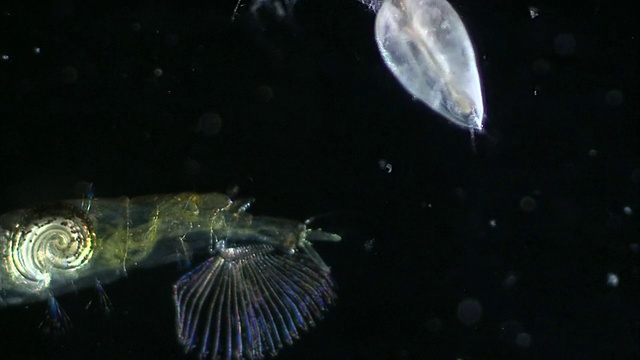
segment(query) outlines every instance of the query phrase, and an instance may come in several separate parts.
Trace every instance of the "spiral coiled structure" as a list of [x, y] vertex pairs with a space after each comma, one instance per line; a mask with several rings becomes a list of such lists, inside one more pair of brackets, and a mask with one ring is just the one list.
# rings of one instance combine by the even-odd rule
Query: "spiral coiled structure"
[[4, 262], [7, 272], [15, 283], [19, 283], [32, 289], [46, 289], [53, 280], [68, 281], [77, 277], [77, 271], [89, 262], [92, 256], [96, 238], [91, 222], [80, 209], [68, 204], [62, 204], [28, 211], [9, 236], [7, 257]]

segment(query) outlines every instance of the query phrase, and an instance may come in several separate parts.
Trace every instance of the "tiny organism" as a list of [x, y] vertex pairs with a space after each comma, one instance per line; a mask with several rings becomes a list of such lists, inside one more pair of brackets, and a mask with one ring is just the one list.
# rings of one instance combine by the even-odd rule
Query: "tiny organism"
[[64, 313], [55, 300], [56, 296], [80, 289], [113, 282], [135, 268], [147, 268], [191, 258], [196, 253], [208, 254], [210, 258], [184, 275], [174, 286], [174, 298], [178, 339], [187, 351], [196, 350], [201, 359], [262, 359], [267, 355], [274, 356], [286, 344], [290, 344], [299, 337], [300, 332], [314, 325], [336, 299], [335, 284], [328, 267], [310, 244], [315, 241], [340, 241], [339, 235], [316, 229], [310, 229], [303, 223], [285, 219], [251, 215], [246, 211], [253, 200], [232, 200], [225, 195], [216, 193], [199, 194], [183, 193], [112, 199], [94, 198], [62, 201], [58, 203], [10, 212], [0, 217], [0, 307], [48, 300], [55, 318], [64, 317]]

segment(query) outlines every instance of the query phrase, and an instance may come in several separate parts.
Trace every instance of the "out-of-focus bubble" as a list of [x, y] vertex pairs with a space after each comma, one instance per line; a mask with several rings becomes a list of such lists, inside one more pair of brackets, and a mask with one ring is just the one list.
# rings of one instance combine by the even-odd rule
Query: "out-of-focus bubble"
[[185, 172], [188, 176], [194, 176], [199, 174], [201, 169], [201, 165], [200, 164], [197, 160], [193, 159], [187, 159], [184, 164], [184, 168]]
[[633, 209], [631, 207], [627, 206], [626, 205], [623, 209], [624, 214], [628, 216], [632, 216], [633, 214]]
[[554, 40], [554, 48], [557, 55], [564, 56], [569, 56], [574, 54], [576, 47], [576, 42], [575, 38], [572, 34], [566, 33], [561, 33], [563, 34], [558, 34]]
[[594, 157], [598, 155], [598, 154], [597, 150], [593, 149], [590, 149], [588, 153], [591, 157]]
[[266, 85], [262, 85], [257, 87], [255, 92], [258, 100], [259, 101], [263, 103], [267, 103], [268, 102], [274, 98], [274, 92], [272, 88], [270, 86]]
[[622, 92], [621, 91], [616, 89], [611, 89], [613, 90], [608, 91], [605, 96], [605, 102], [610, 106], [618, 106], [622, 104], [624, 100], [624, 96]]
[[226, 195], [232, 199], [238, 198], [237, 197], [240, 192], [240, 188], [238, 185], [234, 185], [229, 187], [226, 189]]
[[512, 288], [517, 285], [519, 278], [517, 273], [513, 272], [508, 272], [503, 282], [503, 288], [508, 289]]
[[499, 337], [507, 343], [512, 344], [517, 344], [519, 335], [525, 333], [525, 329], [523, 325], [519, 321], [513, 320], [508, 320], [500, 325], [500, 333]]
[[153, 70], [153, 73], [155, 77], [161, 77], [163, 74], [163, 70], [161, 68], [157, 68]]
[[516, 345], [517, 345], [524, 348], [529, 348], [531, 344], [531, 335], [525, 332], [521, 332], [516, 335], [516, 339], [515, 341]]
[[617, 287], [619, 284], [619, 279], [617, 274], [611, 272], [607, 274], [607, 285], [610, 287]]
[[199, 118], [196, 130], [207, 136], [212, 136], [216, 135], [220, 132], [222, 125], [222, 120], [220, 116], [216, 113], [210, 112], [205, 113]]
[[10, 56], [7, 54], [2, 54], [0, 57], [2, 60], [6, 60], [5, 61], [10, 59]]
[[34, 55], [35, 53], [36, 55], [41, 53], [41, 48], [39, 47], [33, 47], [32, 52], [33, 50]]
[[632, 181], [637, 184], [640, 183], [640, 169], [634, 169], [632, 172], [631, 177]]
[[428, 319], [426, 323], [426, 327], [429, 332], [433, 333], [437, 333], [441, 331], [443, 326], [442, 321], [437, 317], [433, 317], [429, 319]]
[[58, 71], [57, 76], [57, 77], [59, 81], [65, 84], [71, 84], [75, 82], [77, 80], [78, 76], [78, 72], [76, 68], [71, 66], [65, 66]]
[[457, 317], [459, 321], [466, 325], [472, 325], [477, 323], [480, 319], [482, 315], [482, 307], [480, 303], [474, 299], [470, 298], [464, 300], [458, 305], [457, 312]]
[[537, 205], [536, 200], [529, 196], [526, 196], [521, 199], [520, 203], [520, 207], [522, 211], [529, 213], [535, 210], [535, 209]]
[[546, 74], [550, 71], [551, 65], [549, 61], [543, 58], [535, 59], [532, 65], [532, 68], [535, 74], [542, 75]]

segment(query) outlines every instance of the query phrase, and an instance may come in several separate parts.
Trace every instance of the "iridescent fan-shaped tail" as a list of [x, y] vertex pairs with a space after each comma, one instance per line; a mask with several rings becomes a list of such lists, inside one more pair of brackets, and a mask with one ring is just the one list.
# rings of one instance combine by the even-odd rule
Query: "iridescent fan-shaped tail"
[[333, 281], [326, 267], [318, 263], [305, 251], [298, 251], [292, 254], [287, 254], [270, 245], [254, 244], [224, 248], [216, 255], [180, 279], [174, 287], [174, 293], [177, 310], [178, 338], [187, 351], [198, 348], [200, 358], [225, 359], [263, 359], [266, 353], [274, 357], [283, 344], [290, 344], [299, 337], [299, 331], [314, 325], [336, 298]]

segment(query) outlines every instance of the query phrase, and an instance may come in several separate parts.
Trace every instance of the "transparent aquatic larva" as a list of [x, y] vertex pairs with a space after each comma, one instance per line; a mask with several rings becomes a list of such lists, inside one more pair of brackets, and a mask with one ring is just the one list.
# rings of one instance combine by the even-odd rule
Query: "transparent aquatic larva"
[[376, 40], [385, 63], [407, 91], [455, 124], [467, 128], [482, 130], [484, 113], [482, 93], [474, 50], [467, 32], [458, 14], [446, 0], [385, 0], [381, 2], [377, 1], [370, 4], [375, 11], [378, 6], [376, 18], [375, 31]]
[[178, 338], [187, 351], [196, 349], [201, 358], [242, 359], [260, 359], [268, 354], [274, 356], [284, 344], [290, 344], [299, 337], [299, 332], [313, 325], [335, 300], [334, 284], [329, 268], [311, 246], [312, 241], [340, 241], [339, 235], [308, 228], [300, 222], [277, 218], [254, 216], [246, 212], [251, 201], [232, 201], [225, 195], [214, 193], [204, 194], [185, 193], [174, 195], [157, 195], [132, 198], [77, 200], [64, 201], [54, 205], [16, 211], [0, 216], [0, 307], [48, 299], [64, 293], [113, 281], [135, 268], [156, 266], [200, 253], [212, 255], [209, 259], [181, 278], [174, 286]]

